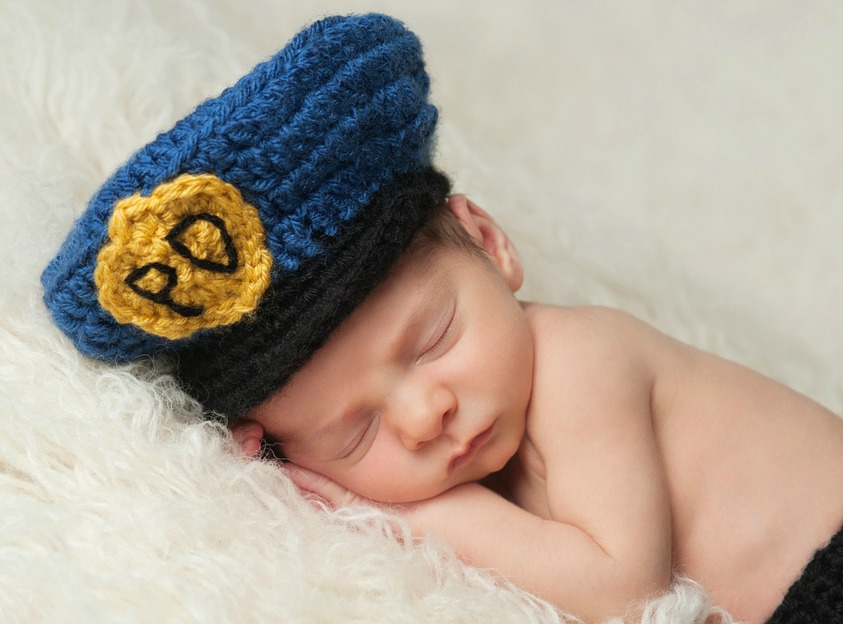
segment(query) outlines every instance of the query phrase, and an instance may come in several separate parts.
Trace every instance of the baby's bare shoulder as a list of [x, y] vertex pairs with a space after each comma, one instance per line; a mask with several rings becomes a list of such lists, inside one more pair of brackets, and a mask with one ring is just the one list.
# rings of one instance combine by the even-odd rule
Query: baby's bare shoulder
[[684, 377], [698, 356], [696, 351], [662, 333], [626, 312], [606, 307], [562, 307], [530, 304], [524, 307], [534, 334], [535, 349], [533, 395], [528, 425], [538, 438], [554, 439], [559, 427], [571, 424], [572, 420], [580, 420], [582, 426], [596, 429], [635, 426], [649, 427], [653, 408], [664, 402], [665, 392], [676, 385], [671, 380]]
[[656, 364], [660, 358], [681, 354], [685, 357], [692, 357], [687, 346], [673, 339], [632, 315], [619, 309], [599, 306], [585, 306], [567, 307], [530, 303], [524, 305], [525, 312], [532, 328], [537, 348], [541, 351], [553, 352], [557, 357], [577, 357], [586, 353], [596, 353], [604, 355], [607, 349], [613, 354], [613, 359], [631, 358], [640, 363], [650, 361]]
[[[533, 332], [535, 348], [533, 394], [527, 427], [543, 446], [561, 444], [569, 437], [559, 435], [560, 428], [577, 427], [599, 432], [603, 427], [614, 430], [641, 427], [644, 432], [650, 427], [653, 388], [664, 371], [675, 347], [672, 340], [631, 315], [616, 309], [601, 307], [560, 307], [530, 304], [524, 307]], [[551, 453], [563, 450], [555, 447]]]

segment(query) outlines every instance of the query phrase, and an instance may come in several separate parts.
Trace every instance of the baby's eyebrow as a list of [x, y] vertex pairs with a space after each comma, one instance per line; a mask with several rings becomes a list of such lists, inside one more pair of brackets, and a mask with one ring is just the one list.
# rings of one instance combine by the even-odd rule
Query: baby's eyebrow
[[399, 359], [418, 337], [419, 332], [426, 321], [438, 303], [437, 295], [447, 287], [449, 272], [441, 270], [434, 270], [426, 278], [410, 307], [410, 311], [404, 318], [401, 328], [396, 334], [389, 349], [390, 356]]

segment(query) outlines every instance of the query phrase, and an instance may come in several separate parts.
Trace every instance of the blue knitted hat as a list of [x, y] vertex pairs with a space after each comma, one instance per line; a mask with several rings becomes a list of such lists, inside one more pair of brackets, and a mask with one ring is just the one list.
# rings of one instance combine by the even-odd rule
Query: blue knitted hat
[[397, 20], [380, 14], [326, 18], [302, 30], [285, 48], [133, 155], [97, 192], [42, 275], [45, 302], [57, 323], [84, 355], [118, 362], [165, 352], [176, 357], [179, 380], [206, 408], [233, 420], [269, 397], [289, 379], [382, 279], [450, 188], [447, 180], [430, 166], [437, 111], [428, 101], [429, 84], [418, 39]]

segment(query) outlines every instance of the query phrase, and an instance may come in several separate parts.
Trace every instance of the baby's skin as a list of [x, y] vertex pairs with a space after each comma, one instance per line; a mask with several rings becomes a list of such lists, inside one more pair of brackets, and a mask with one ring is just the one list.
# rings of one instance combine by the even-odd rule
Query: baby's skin
[[432, 531], [444, 537], [464, 561], [498, 571], [513, 582], [591, 623], [619, 614], [666, 589], [675, 572], [699, 581], [720, 605], [742, 620], [756, 624], [769, 617], [811, 557], [843, 525], [843, 421], [813, 401], [745, 368], [678, 342], [620, 311], [590, 307], [566, 308], [517, 301], [514, 294], [522, 282], [521, 265], [506, 235], [486, 213], [459, 194], [448, 201], [453, 214], [484, 250], [485, 256], [446, 246], [402, 258], [388, 278], [349, 318], [287, 386], [231, 429], [245, 452], [256, 455], [264, 437], [281, 442], [295, 483], [335, 506], [363, 503], [383, 505], [406, 518], [418, 536]]

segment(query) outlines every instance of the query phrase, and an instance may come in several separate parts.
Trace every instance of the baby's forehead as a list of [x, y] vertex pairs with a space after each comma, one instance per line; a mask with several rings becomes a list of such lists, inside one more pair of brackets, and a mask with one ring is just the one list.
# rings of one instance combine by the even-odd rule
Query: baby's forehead
[[433, 252], [411, 255], [400, 260], [382, 283], [378, 285], [340, 328], [335, 333], [341, 333], [346, 325], [367, 324], [374, 324], [385, 331], [397, 324], [403, 324], [405, 330], [411, 329], [429, 313], [430, 307], [436, 304], [438, 295], [459, 292], [460, 284], [454, 277], [459, 263], [463, 261], [459, 256], [459, 252], [443, 248]]
[[425, 292], [436, 286], [443, 286], [448, 282], [459, 267], [469, 260], [464, 253], [438, 241], [432, 241], [424, 244], [413, 246], [401, 255], [387, 274], [382, 284], [374, 289], [369, 298], [386, 288], [395, 288], [400, 284], [409, 287], [402, 289], [402, 296], [408, 298], [419, 292]]

